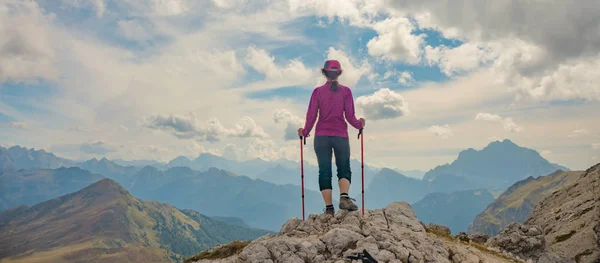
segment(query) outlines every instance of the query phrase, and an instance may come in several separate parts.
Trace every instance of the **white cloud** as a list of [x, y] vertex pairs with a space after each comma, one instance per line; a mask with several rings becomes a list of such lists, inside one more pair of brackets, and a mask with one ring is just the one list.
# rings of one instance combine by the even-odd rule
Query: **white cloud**
[[174, 136], [181, 139], [190, 139], [195, 138], [202, 141], [215, 142], [219, 141], [225, 138], [237, 137], [242, 138], [254, 137], [259, 138], [268, 138], [269, 135], [249, 117], [245, 116], [239, 122], [235, 124], [235, 128], [226, 128], [221, 124], [217, 118], [211, 118], [203, 124], [199, 124], [194, 113], [186, 115], [175, 115], [163, 116], [159, 115], [151, 116], [145, 119], [144, 126], [153, 129], [171, 131]]
[[120, 127], [123, 131], [128, 132], [129, 130], [129, 128], [128, 127], [124, 125], [120, 125]]
[[501, 121], [502, 119], [502, 117], [498, 115], [494, 114], [486, 113], [478, 113], [475, 118], [475, 120], [495, 121]]
[[185, 4], [189, 1], [183, 0], [151, 0], [152, 7], [156, 14], [160, 16], [172, 16], [181, 15], [189, 11], [189, 7]]
[[446, 139], [454, 135], [451, 129], [448, 124], [447, 124], [442, 126], [434, 125], [432, 126], [427, 130], [431, 133], [443, 139]]
[[[407, 71], [405, 71], [387, 70], [389, 71], [386, 71], [383, 77], [384, 81], [389, 79], [393, 77], [397, 77], [397, 82], [403, 85], [404, 86], [410, 86], [415, 83], [411, 73]], [[376, 75], [370, 78], [372, 80], [377, 77]]]
[[279, 148], [277, 144], [271, 140], [264, 140], [257, 138], [249, 143], [246, 154], [249, 158], [259, 158], [265, 160], [275, 160], [280, 158], [280, 153]]
[[523, 128], [515, 123], [513, 119], [509, 117], [503, 118], [500, 116], [495, 114], [485, 113], [479, 113], [475, 116], [475, 120], [479, 120], [496, 122], [500, 122], [502, 123], [505, 130], [512, 132], [522, 132]]
[[320, 17], [323, 16], [328, 18], [331, 23], [335, 17], [345, 22], [348, 22], [350, 25], [362, 27], [369, 26], [373, 17], [384, 8], [386, 4], [384, 0], [357, 0], [353, 1], [337, 0], [289, 0], [289, 9], [294, 16], [308, 16], [315, 15]]
[[279, 109], [274, 112], [273, 119], [275, 123], [280, 123], [285, 125], [285, 129], [283, 138], [286, 140], [294, 140], [299, 139], [297, 132], [298, 129], [303, 127], [303, 120], [300, 118], [294, 115], [286, 109]]
[[23, 122], [12, 122], [10, 123], [11, 127], [19, 129], [27, 129], [29, 127], [27, 123]]
[[584, 129], [577, 129], [573, 131], [572, 131], [570, 135], [568, 137], [572, 138], [574, 137], [578, 137], [582, 135], [588, 134], [589, 133], [588, 130]]
[[548, 150], [543, 150], [541, 153], [542, 155], [547, 156], [552, 154], [552, 151]]
[[383, 88], [368, 96], [361, 96], [356, 99], [356, 107], [362, 109], [367, 119], [379, 120], [380, 119], [391, 119], [403, 116], [409, 114], [408, 106], [401, 95], [387, 88]]
[[253, 46], [248, 48], [248, 53], [245, 60], [246, 64], [253, 68], [260, 73], [264, 74], [267, 80], [276, 81], [285, 81], [289, 85], [309, 84], [313, 79], [317, 71], [306, 68], [304, 64], [298, 59], [291, 59], [287, 65], [277, 65], [274, 60], [276, 60], [266, 50], [257, 48]]
[[414, 81], [412, 75], [408, 72], [405, 71], [400, 73], [400, 76], [398, 80], [399, 83], [405, 86], [411, 86]]
[[63, 5], [67, 5], [72, 7], [84, 9], [91, 9], [95, 10], [97, 18], [102, 18], [104, 14], [106, 11], [106, 5], [105, 0], [62, 0]]
[[489, 63], [494, 60], [494, 55], [488, 48], [480, 46], [476, 43], [469, 42], [454, 48], [449, 48], [443, 45], [435, 47], [427, 46], [425, 49], [425, 56], [429, 65], [438, 65], [443, 73], [448, 76], [452, 76], [458, 73], [467, 72], [478, 68], [484, 64]]
[[391, 60], [399, 60], [411, 64], [416, 64], [420, 62], [422, 52], [421, 47], [424, 42], [424, 35], [413, 35], [411, 32], [417, 28], [408, 18], [402, 17], [395, 18], [389, 18], [374, 24], [373, 29], [377, 31], [379, 35], [368, 42], [367, 46], [369, 54], [373, 56]]
[[148, 24], [143, 24], [137, 20], [119, 20], [118, 25], [119, 31], [125, 38], [133, 40], [142, 41], [147, 40], [152, 38], [152, 34], [150, 31], [151, 29]]
[[592, 146], [593, 149], [600, 149], [600, 143], [593, 143]]
[[32, 1], [24, 1], [8, 0], [0, 3], [0, 47], [0, 83], [5, 82], [37, 82], [38, 78], [54, 81], [58, 79], [59, 73], [54, 65], [56, 54], [53, 48], [53, 32], [48, 24], [52, 24], [55, 18], [53, 15], [45, 15], [38, 5]]

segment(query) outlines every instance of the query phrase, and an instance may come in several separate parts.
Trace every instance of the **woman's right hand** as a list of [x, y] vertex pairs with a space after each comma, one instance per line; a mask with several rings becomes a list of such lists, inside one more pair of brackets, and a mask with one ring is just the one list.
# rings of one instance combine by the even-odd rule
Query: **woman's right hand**
[[302, 135], [303, 131], [303, 128], [299, 128], [298, 131], [298, 135], [299, 137], [303, 137], [303, 133]]
[[361, 123], [363, 128], [364, 126], [365, 128], [365, 119], [364, 118], [360, 118], [359, 120]]

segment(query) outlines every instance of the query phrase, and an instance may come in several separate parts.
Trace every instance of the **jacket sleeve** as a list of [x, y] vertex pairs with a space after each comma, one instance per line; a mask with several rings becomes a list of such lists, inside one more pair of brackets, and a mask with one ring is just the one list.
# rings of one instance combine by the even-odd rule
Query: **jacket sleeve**
[[319, 107], [318, 102], [317, 89], [315, 89], [312, 94], [311, 97], [306, 115], [306, 118], [305, 125], [302, 132], [303, 133], [303, 137], [306, 137], [311, 131], [317, 118], [318, 111]]
[[353, 96], [351, 91], [348, 87], [346, 90], [346, 95], [344, 105], [345, 103], [344, 111], [345, 117], [349, 124], [350, 123], [354, 128], [358, 129], [362, 129], [362, 123], [356, 118], [355, 114], [354, 101]]

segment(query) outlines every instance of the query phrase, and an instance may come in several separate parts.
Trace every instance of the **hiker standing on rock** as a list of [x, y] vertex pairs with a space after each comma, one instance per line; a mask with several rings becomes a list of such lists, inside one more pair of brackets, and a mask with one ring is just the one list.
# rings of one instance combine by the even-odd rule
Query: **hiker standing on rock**
[[327, 60], [321, 71], [327, 80], [325, 84], [313, 90], [309, 104], [304, 128], [298, 129], [298, 136], [308, 137], [319, 114], [319, 118], [316, 124], [314, 143], [314, 148], [317, 158], [319, 170], [319, 187], [326, 205], [325, 213], [333, 216], [335, 212], [332, 202], [332, 149], [336, 160], [338, 183], [340, 190], [340, 198], [339, 209], [354, 211], [359, 208], [354, 204], [348, 193], [351, 182], [350, 150], [347, 121], [355, 128], [359, 130], [365, 126], [364, 118], [357, 119], [355, 116], [353, 95], [349, 87], [339, 84], [337, 79], [342, 73], [341, 64], [336, 60]]

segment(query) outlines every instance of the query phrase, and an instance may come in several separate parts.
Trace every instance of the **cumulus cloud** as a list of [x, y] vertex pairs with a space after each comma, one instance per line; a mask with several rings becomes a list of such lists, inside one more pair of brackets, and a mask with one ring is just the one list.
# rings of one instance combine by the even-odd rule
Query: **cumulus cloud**
[[257, 138], [253, 139], [248, 145], [246, 153], [247, 157], [252, 158], [259, 158], [265, 160], [275, 160], [280, 158], [280, 153], [278, 145], [273, 141], [269, 139], [265, 140]]
[[[523, 1], [516, 3], [499, 1], [483, 4], [477, 0], [453, 0], [441, 2], [432, 0], [421, 1], [387, 1], [389, 7], [400, 14], [413, 15], [421, 28], [430, 28], [442, 32], [446, 37], [459, 39], [464, 42], [463, 46], [453, 49], [431, 48], [426, 52], [430, 61], [437, 61], [445, 74], [450, 74], [475, 68], [480, 64], [491, 64], [494, 71], [501, 77], [507, 86], [516, 88], [520, 99], [531, 99], [540, 101], [581, 100], [600, 100], [600, 87], [594, 84], [600, 80], [600, 56], [600, 34], [598, 34], [597, 20], [590, 19], [600, 17], [600, 6], [592, 1]], [[455, 59], [460, 53], [471, 56]], [[550, 17], [553, 19], [539, 19], [539, 17]], [[464, 8], [451, 8], [459, 5]], [[493, 58], [493, 62], [488, 61]]]
[[171, 131], [174, 136], [181, 139], [190, 139], [194, 138], [203, 141], [216, 142], [226, 138], [236, 137], [241, 138], [255, 137], [260, 138], [268, 138], [269, 135], [249, 117], [245, 116], [239, 122], [235, 124], [235, 128], [226, 128], [221, 124], [217, 118], [211, 118], [202, 124], [198, 122], [195, 113], [190, 113], [187, 115], [176, 115], [172, 114], [168, 116], [158, 115], [147, 117], [144, 122], [144, 126], [153, 129]]
[[509, 117], [503, 118], [500, 116], [495, 114], [485, 113], [478, 113], [475, 118], [475, 120], [480, 120], [487, 121], [498, 122], [502, 123], [505, 130], [512, 132], [522, 132], [523, 128], [515, 123], [513, 119]]
[[552, 151], [548, 150], [543, 150], [541, 153], [542, 155], [547, 156], [552, 154]]
[[303, 127], [303, 123], [302, 119], [294, 115], [286, 109], [279, 109], [274, 112], [273, 119], [275, 123], [279, 123], [285, 125], [285, 129], [283, 138], [286, 140], [294, 140], [298, 139], [297, 130]]
[[600, 149], [600, 143], [593, 143], [592, 146], [593, 149]]
[[362, 108], [366, 118], [374, 120], [397, 118], [409, 114], [408, 106], [401, 95], [387, 88], [382, 88], [371, 95], [363, 96], [356, 98], [356, 104], [357, 108]]
[[405, 72], [401, 72], [399, 77], [398, 80], [399, 83], [405, 86], [410, 86], [414, 81], [413, 77], [412, 76], [409, 72], [403, 71]]
[[283, 80], [292, 84], [305, 84], [310, 82], [316, 71], [306, 68], [304, 64], [298, 59], [291, 59], [287, 65], [277, 65], [275, 62], [275, 58], [270, 55], [266, 50], [252, 46], [248, 48], [248, 52], [245, 61], [248, 65], [260, 73], [264, 74], [268, 80], [282, 81]]
[[389, 18], [374, 24], [373, 29], [378, 32], [378, 36], [370, 40], [367, 44], [369, 54], [376, 57], [381, 57], [385, 59], [402, 61], [411, 64], [416, 64], [420, 62], [422, 52], [421, 47], [424, 42], [424, 35], [413, 35], [412, 32], [416, 29], [416, 25], [407, 18], [403, 17], [397, 17], [393, 18]]
[[0, 45], [0, 83], [5, 82], [35, 82], [40, 78], [53, 81], [57, 79], [59, 75], [58, 71], [54, 66], [56, 55], [52, 45], [52, 36], [53, 32], [49, 25], [53, 23], [54, 16], [50, 15], [45, 15], [35, 1], [27, 1], [7, 0], [0, 3]]
[[442, 126], [434, 125], [432, 126], [427, 130], [431, 133], [443, 139], [446, 139], [454, 135], [451, 129], [448, 124], [447, 124]]
[[448, 76], [452, 76], [458, 73], [467, 72], [476, 69], [485, 64], [492, 62], [495, 54], [486, 47], [475, 43], [469, 42], [454, 48], [449, 48], [443, 45], [435, 47], [427, 46], [425, 49], [425, 58], [429, 65], [438, 65], [443, 73]]
[[121, 130], [122, 130], [126, 132], [130, 131], [129, 130], [129, 128], [128, 127], [124, 125], [120, 125]]
[[568, 137], [572, 138], [574, 137], [578, 137], [582, 135], [588, 134], [589, 133], [588, 130], [584, 129], [577, 129], [573, 131], [569, 135]]
[[[404, 86], [410, 86], [415, 83], [413, 82], [415, 81], [410, 72], [406, 71], [389, 70], [384, 73], [383, 80], [385, 81], [391, 79], [392, 77], [396, 77], [397, 78], [397, 82]], [[370, 79], [374, 79], [378, 76], [374, 76]]]

